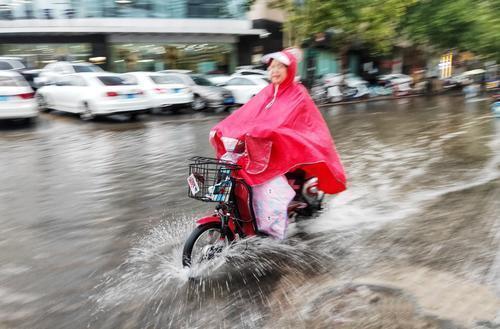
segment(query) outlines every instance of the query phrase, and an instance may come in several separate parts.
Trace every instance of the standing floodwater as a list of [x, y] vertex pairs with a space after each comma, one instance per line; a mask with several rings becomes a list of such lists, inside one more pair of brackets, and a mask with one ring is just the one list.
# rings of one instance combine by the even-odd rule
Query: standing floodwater
[[286, 243], [257, 239], [238, 244], [208, 269], [185, 270], [181, 266], [181, 248], [197, 217], [211, 211], [211, 205], [187, 198], [187, 159], [192, 155], [212, 156], [207, 133], [223, 116], [207, 114], [148, 117], [142, 122], [130, 123], [108, 120], [85, 123], [71, 116], [56, 113], [44, 114], [36, 126], [29, 127], [0, 123], [0, 323], [0, 328], [257, 328], [391, 328], [401, 322], [408, 328], [420, 327], [439, 328], [450, 324], [473, 328], [477, 322], [493, 326], [500, 316], [500, 120], [493, 118], [485, 101], [466, 102], [460, 97], [435, 97], [356, 104], [322, 109], [348, 174], [348, 191], [328, 200], [324, 211], [318, 218], [292, 225]]

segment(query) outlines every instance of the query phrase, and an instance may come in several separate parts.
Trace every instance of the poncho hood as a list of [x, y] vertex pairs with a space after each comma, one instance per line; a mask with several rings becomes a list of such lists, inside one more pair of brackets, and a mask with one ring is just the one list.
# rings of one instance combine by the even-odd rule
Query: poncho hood
[[293, 53], [286, 51], [282, 52], [291, 60], [287, 68], [287, 77], [283, 83], [277, 86], [271, 84], [266, 87], [243, 106], [211, 129], [210, 142], [215, 149], [218, 159], [228, 152], [223, 141], [224, 137], [238, 140], [245, 143], [244, 155], [237, 161], [243, 168], [238, 174], [252, 186], [261, 184], [271, 179], [296, 169], [303, 169], [308, 175], [318, 177], [320, 189], [327, 193], [337, 193], [343, 191], [346, 187], [346, 180], [343, 168], [329, 130], [322, 116], [303, 85], [294, 81], [297, 65], [297, 61]]

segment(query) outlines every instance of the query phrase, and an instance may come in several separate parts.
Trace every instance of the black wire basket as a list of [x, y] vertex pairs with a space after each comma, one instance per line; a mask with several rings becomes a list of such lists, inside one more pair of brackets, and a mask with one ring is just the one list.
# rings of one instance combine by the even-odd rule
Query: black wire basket
[[195, 157], [188, 159], [192, 162], [189, 164], [188, 189], [188, 196], [191, 198], [206, 202], [228, 202], [234, 185], [234, 181], [232, 177], [233, 172], [242, 168], [240, 166], [218, 159], [203, 157]]

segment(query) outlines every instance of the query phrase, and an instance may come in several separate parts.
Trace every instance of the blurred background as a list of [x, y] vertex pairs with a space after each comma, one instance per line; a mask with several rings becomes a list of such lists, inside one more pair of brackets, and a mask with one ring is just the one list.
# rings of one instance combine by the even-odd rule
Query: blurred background
[[[301, 0], [0, 0], [0, 329], [135, 328], [294, 328], [456, 328], [491, 329], [500, 327], [500, 114], [498, 62], [500, 58], [500, 4], [498, 0], [359, 0], [341, 1]], [[212, 271], [194, 280], [191, 272], [181, 266], [182, 246], [198, 217], [214, 212], [210, 206], [186, 197], [189, 156], [214, 156], [208, 141], [210, 129], [268, 85], [267, 69], [259, 62], [264, 54], [292, 46], [300, 48], [302, 57], [296, 79], [307, 87], [331, 131], [348, 176], [348, 191], [325, 199], [325, 209], [313, 220], [291, 224], [287, 241], [251, 241], [235, 249]]]
[[[320, 102], [409, 93], [440, 92], [452, 88], [462, 88], [474, 82], [483, 87], [498, 88], [499, 33], [498, 28], [498, 3], [492, 0], [428, 1], [407, 0], [381, 1], [351, 1], [347, 3], [331, 1], [280, 0], [216, 0], [208, 2], [193, 0], [170, 0], [166, 1], [136, 0], [79, 1], [3, 0], [0, 4], [0, 55], [20, 60], [26, 69], [32, 69], [24, 75], [31, 81], [49, 64], [58, 61], [89, 62], [111, 72], [156, 71], [179, 69], [207, 75], [226, 76], [213, 82], [220, 83], [228, 81], [228, 76], [243, 69], [265, 69], [260, 62], [261, 55], [292, 46], [303, 48], [303, 57], [297, 77], [309, 88], [317, 87], [313, 93]], [[327, 90], [335, 84], [340, 87]], [[468, 91], [475, 92], [475, 87]]]

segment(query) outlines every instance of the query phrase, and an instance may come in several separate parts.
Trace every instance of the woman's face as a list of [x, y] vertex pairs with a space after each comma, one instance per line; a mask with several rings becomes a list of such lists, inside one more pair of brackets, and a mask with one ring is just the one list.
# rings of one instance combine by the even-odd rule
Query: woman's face
[[272, 83], [276, 85], [281, 83], [286, 79], [287, 75], [287, 66], [276, 60], [273, 60], [269, 66], [268, 69], [270, 78]]

